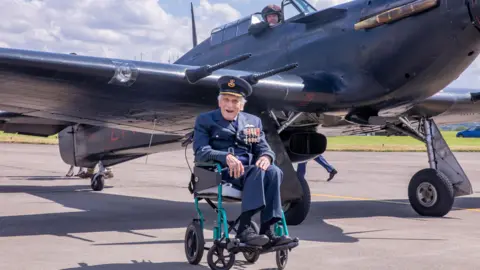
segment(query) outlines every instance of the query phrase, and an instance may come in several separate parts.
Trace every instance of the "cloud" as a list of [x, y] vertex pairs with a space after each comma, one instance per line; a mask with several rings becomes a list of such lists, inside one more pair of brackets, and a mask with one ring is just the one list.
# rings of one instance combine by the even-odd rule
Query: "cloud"
[[[9, 47], [67, 53], [74, 52], [78, 54], [128, 59], [139, 59], [141, 55], [143, 60], [163, 62], [167, 62], [171, 55], [179, 57], [192, 47], [190, 18], [188, 13], [183, 17], [171, 15], [163, 9], [167, 6], [171, 7], [175, 4], [177, 9], [190, 10], [190, 1], [171, 0], [167, 5], [164, 0], [5, 0], [0, 0], [0, 16], [2, 20], [0, 27], [0, 47]], [[252, 5], [260, 2], [249, 0], [233, 0], [221, 2], [210, 0], [200, 0], [195, 7], [197, 32], [199, 43], [207, 38], [213, 28], [236, 19], [243, 15], [231, 5]], [[460, 78], [454, 85], [464, 87], [475, 87], [475, 83], [480, 83], [480, 60], [476, 60], [472, 65]], [[319, 10], [347, 2], [352, 0], [309, 0]]]
[[[176, 17], [168, 13], [158, 4], [158, 0], [68, 0], [1, 0], [0, 5], [0, 16], [2, 20], [0, 27], [0, 46], [67, 53], [74, 52], [78, 54], [124, 58], [128, 59], [139, 58], [143, 52], [143, 59], [166, 62], [169, 56], [169, 52], [179, 55], [184, 53], [192, 47], [190, 17]], [[211, 4], [208, 0], [200, 0], [199, 6], [195, 7], [199, 40], [206, 38], [214, 27], [240, 17], [240, 13], [229, 5], [224, 3]], [[188, 4], [184, 9], [190, 9]]]

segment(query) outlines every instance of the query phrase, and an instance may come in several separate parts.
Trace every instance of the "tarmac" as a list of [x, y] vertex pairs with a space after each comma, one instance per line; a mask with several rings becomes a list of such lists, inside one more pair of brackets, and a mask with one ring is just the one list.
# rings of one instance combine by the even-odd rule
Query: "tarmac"
[[[105, 189], [100, 192], [91, 191], [88, 179], [70, 178], [64, 176], [70, 166], [64, 164], [55, 145], [0, 144], [0, 269], [73, 269], [96, 270], [208, 269], [206, 251], [199, 266], [188, 265], [184, 250], [185, 227], [196, 217], [192, 196], [186, 188], [190, 177], [184, 151], [162, 153], [139, 159], [113, 167], [114, 179], [108, 179]], [[327, 172], [315, 162], [308, 163], [307, 174], [313, 200], [308, 218], [301, 225], [289, 227], [290, 234], [301, 239], [300, 245], [289, 254], [287, 269], [475, 269], [479, 266], [480, 233], [477, 229], [480, 222], [480, 165], [480, 153], [455, 153], [472, 183], [475, 194], [457, 198], [453, 210], [444, 218], [430, 218], [418, 216], [408, 203], [407, 194], [408, 181], [415, 172], [428, 166], [426, 153], [327, 152], [324, 156], [339, 172], [331, 182], [326, 182]], [[241, 253], [236, 256], [237, 261], [233, 269], [276, 269], [275, 252], [261, 256], [256, 264], [248, 264]], [[207, 205], [202, 203], [201, 207], [207, 219], [207, 227], [204, 233], [208, 247], [212, 244], [212, 222], [215, 212]], [[232, 220], [239, 214], [239, 204], [228, 204], [227, 213]], [[191, 151], [187, 151], [188, 161], [192, 161]]]

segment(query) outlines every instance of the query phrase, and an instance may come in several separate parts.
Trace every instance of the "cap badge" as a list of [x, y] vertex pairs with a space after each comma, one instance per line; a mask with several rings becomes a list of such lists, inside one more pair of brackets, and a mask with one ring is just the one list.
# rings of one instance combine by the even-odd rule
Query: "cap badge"
[[233, 79], [231, 79], [228, 84], [228, 86], [232, 88], [235, 87], [235, 80]]

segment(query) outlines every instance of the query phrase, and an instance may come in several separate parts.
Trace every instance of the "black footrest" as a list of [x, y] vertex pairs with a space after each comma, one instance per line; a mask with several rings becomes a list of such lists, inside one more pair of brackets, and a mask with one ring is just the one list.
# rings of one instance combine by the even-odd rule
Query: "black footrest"
[[261, 252], [262, 254], [267, 253], [273, 252], [281, 250], [291, 249], [296, 247], [299, 245], [299, 241], [298, 238], [294, 238], [293, 241], [287, 244], [276, 246], [271, 247], [266, 249], [263, 249]]
[[236, 239], [230, 243], [228, 245], [227, 249], [231, 252], [235, 253], [244, 252], [260, 252], [261, 254], [273, 252], [280, 250], [292, 249], [293, 248], [297, 247], [299, 244], [299, 240], [298, 238], [294, 238], [290, 243], [282, 245], [264, 248], [263, 246], [254, 246], [238, 242]]
[[236, 242], [237, 243], [233, 243], [229, 244], [228, 249], [229, 251], [234, 253], [245, 252], [255, 252], [263, 250], [261, 246], [254, 246], [242, 243]]

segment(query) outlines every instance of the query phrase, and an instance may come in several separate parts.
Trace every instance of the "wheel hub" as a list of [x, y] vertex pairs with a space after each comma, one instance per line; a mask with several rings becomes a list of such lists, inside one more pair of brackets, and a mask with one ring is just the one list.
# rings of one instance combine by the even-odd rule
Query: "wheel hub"
[[189, 254], [192, 258], [195, 255], [196, 251], [196, 235], [194, 231], [190, 232], [189, 237], [187, 242], [187, 246], [189, 250]]
[[425, 207], [431, 207], [436, 203], [438, 198], [438, 194], [436, 188], [430, 183], [426, 182], [422, 182], [417, 188], [417, 198], [420, 204]]

